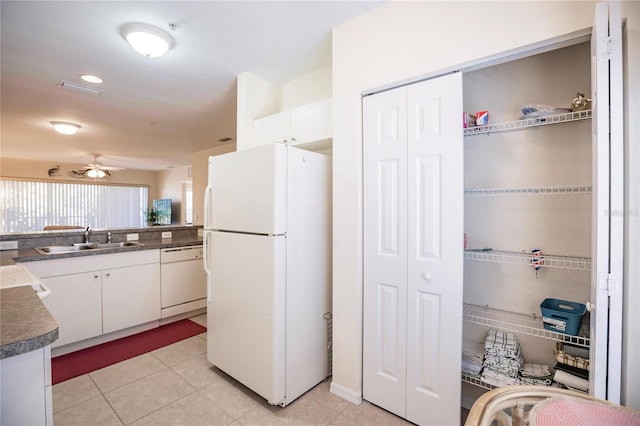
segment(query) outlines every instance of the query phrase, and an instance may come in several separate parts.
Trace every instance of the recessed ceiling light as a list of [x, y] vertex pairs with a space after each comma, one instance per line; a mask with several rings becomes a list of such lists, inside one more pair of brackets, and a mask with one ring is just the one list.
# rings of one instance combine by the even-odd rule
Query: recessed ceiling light
[[79, 77], [83, 80], [90, 83], [98, 84], [103, 83], [103, 79], [95, 75], [87, 74], [83, 74]]
[[173, 47], [174, 41], [171, 35], [161, 29], [151, 25], [142, 23], [131, 23], [121, 26], [121, 33], [124, 37], [135, 50], [141, 54], [148, 57], [157, 57], [164, 54]]
[[50, 123], [58, 133], [65, 135], [73, 135], [77, 133], [81, 126], [77, 124], [69, 122], [55, 121], [51, 121]]

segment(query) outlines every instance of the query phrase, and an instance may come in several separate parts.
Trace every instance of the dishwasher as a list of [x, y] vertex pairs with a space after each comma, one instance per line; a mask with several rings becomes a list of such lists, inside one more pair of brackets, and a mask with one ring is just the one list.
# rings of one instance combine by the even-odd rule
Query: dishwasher
[[161, 318], [165, 318], [202, 308], [206, 308], [206, 291], [207, 277], [204, 270], [202, 245], [179, 247], [161, 249], [160, 263], [161, 271]]

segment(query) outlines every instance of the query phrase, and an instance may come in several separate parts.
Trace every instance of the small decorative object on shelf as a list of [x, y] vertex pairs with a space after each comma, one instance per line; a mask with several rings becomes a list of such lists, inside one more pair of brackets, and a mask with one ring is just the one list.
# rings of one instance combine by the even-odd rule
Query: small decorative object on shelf
[[572, 112], [590, 110], [591, 108], [591, 98], [586, 98], [583, 92], [577, 92], [572, 102]]

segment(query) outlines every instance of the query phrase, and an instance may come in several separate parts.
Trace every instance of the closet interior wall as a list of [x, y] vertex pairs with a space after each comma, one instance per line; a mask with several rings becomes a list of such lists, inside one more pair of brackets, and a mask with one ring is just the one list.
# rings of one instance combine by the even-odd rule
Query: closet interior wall
[[[465, 136], [464, 145], [465, 222], [464, 227], [468, 249], [487, 249], [526, 253], [538, 249], [549, 255], [591, 258], [591, 193], [539, 195], [532, 194], [478, 195], [468, 194], [469, 189], [510, 189], [543, 187], [590, 186], [592, 177], [591, 119], [518, 130]], [[465, 73], [463, 77], [464, 111], [470, 113], [488, 110], [490, 123], [517, 121], [521, 116], [521, 108], [527, 104], [541, 104], [569, 108], [576, 91], [591, 97], [590, 43], [581, 43], [548, 52]], [[539, 304], [547, 297], [584, 303], [590, 300], [590, 271], [543, 267], [536, 271], [531, 265], [471, 260], [464, 260], [464, 303], [524, 314], [541, 315]], [[555, 365], [554, 353], [555, 341], [538, 337], [515, 333], [521, 344], [525, 362]], [[464, 322], [464, 337], [483, 343], [489, 327]], [[463, 382], [463, 405], [468, 405], [484, 390]], [[581, 336], [589, 333], [587, 312], [583, 320]]]

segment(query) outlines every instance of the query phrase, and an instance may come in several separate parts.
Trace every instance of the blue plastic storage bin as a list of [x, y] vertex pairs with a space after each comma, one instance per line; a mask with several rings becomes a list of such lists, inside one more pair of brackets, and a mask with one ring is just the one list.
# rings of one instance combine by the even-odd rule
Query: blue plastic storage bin
[[549, 298], [546, 298], [540, 305], [542, 313], [544, 328], [548, 330], [576, 336], [580, 329], [582, 317], [586, 311], [586, 305], [579, 303]]

